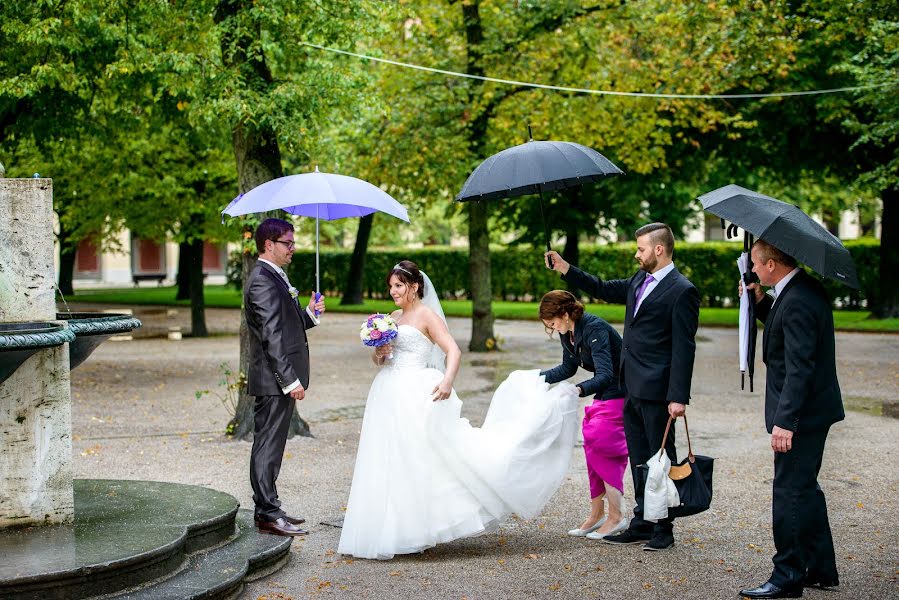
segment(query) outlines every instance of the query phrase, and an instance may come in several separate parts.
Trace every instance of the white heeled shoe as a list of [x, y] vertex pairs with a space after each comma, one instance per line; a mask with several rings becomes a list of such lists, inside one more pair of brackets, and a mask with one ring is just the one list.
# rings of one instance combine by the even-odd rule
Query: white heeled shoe
[[589, 528], [583, 529], [578, 528], [574, 529], [568, 531], [568, 535], [574, 537], [585, 537], [592, 533], [606, 522], [607, 518], [608, 517], [604, 516], [593, 526]]
[[608, 532], [600, 534], [600, 533], [594, 531], [585, 535], [586, 538], [593, 540], [601, 540], [606, 537], [617, 534], [627, 529], [629, 522], [629, 518], [622, 518], [620, 522]]

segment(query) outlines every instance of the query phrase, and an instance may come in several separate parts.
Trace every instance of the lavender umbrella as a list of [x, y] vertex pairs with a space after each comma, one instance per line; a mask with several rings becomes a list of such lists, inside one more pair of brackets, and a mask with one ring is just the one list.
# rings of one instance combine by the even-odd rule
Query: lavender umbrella
[[383, 212], [409, 223], [408, 211], [401, 204], [384, 191], [368, 182], [349, 176], [320, 172], [316, 166], [315, 172], [287, 176], [268, 181], [237, 197], [222, 211], [222, 215], [236, 216], [280, 209], [294, 215], [316, 218], [316, 293], [320, 292], [319, 259], [319, 219], [328, 221], [350, 217], [360, 217], [377, 212]]

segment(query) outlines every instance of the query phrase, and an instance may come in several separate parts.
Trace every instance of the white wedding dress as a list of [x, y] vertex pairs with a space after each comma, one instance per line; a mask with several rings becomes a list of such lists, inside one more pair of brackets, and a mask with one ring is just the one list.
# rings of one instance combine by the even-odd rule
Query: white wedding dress
[[566, 476], [580, 422], [578, 414], [579, 399], [574, 386], [563, 382], [551, 388], [535, 370], [513, 372], [496, 390], [482, 428], [475, 428], [459, 415], [462, 404], [454, 391], [448, 400], [433, 402], [432, 390], [443, 379], [443, 372], [426, 366], [434, 344], [421, 332], [408, 324], [399, 326], [392, 357], [374, 379], [367, 399], [352, 484], [338, 551], [359, 558], [390, 559], [396, 554], [416, 553], [434, 545], [492, 530], [512, 512], [524, 518], [536, 517]]

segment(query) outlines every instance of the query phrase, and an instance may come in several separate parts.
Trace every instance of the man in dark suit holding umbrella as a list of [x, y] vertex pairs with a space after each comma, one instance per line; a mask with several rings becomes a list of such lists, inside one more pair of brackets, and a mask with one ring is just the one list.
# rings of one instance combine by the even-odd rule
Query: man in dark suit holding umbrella
[[830, 301], [821, 283], [797, 266], [797, 261], [764, 240], [759, 240], [751, 247], [753, 270], [758, 276], [761, 285], [774, 287], [774, 298], [763, 293], [759, 284], [747, 285], [757, 297], [756, 317], [765, 324], [763, 338], [763, 359], [767, 367], [766, 382], [765, 419], [774, 452], [773, 508], [773, 533], [776, 550], [772, 576], [760, 587], [741, 590], [741, 595], [748, 598], [781, 598], [801, 597], [803, 587], [839, 585], [835, 557], [824, 494], [817, 482], [829, 427], [845, 417], [836, 370], [834, 324]]
[[280, 470], [295, 402], [303, 399], [309, 384], [310, 365], [306, 330], [318, 324], [314, 311], [323, 312], [325, 308], [322, 298], [316, 302], [314, 293], [305, 310], [299, 306], [297, 290], [291, 285], [283, 268], [291, 262], [294, 251], [294, 227], [281, 219], [266, 219], [256, 229], [255, 240], [260, 257], [245, 286], [244, 301], [246, 320], [250, 335], [250, 364], [248, 376], [248, 394], [255, 396], [254, 419], [254, 438], [250, 464], [250, 476], [255, 507], [254, 515], [256, 526], [261, 530], [275, 535], [294, 536], [306, 534], [299, 526], [305, 519], [287, 515], [282, 509], [275, 484]]
[[[671, 229], [663, 223], [651, 223], [636, 230], [637, 246], [636, 259], [642, 268], [630, 278], [604, 281], [571, 265], [553, 250], [545, 254], [546, 266], [561, 273], [564, 280], [591, 295], [609, 302], [627, 305], [620, 362], [620, 378], [627, 391], [624, 413], [624, 425], [632, 475], [637, 480], [636, 467], [644, 463], [657, 451], [670, 416], [683, 416], [689, 400], [695, 352], [695, 335], [698, 327], [699, 295], [692, 283], [677, 270], [673, 263], [674, 238]], [[617, 535], [604, 537], [603, 541], [614, 544], [644, 543], [643, 550], [656, 551], [671, 548], [674, 543], [672, 517], [654, 523], [643, 519], [643, 489], [635, 489], [636, 504], [633, 518], [627, 530]], [[666, 453], [675, 460], [673, 429], [666, 442]]]

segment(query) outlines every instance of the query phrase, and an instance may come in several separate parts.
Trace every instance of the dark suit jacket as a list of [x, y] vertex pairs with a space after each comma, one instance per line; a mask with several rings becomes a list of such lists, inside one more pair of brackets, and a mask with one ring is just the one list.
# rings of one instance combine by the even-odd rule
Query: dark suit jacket
[[628, 279], [603, 281], [572, 266], [563, 279], [594, 297], [613, 303], [626, 304], [624, 332], [621, 353], [620, 376], [629, 396], [645, 401], [664, 403], [675, 402], [689, 404], [691, 383], [695, 353], [695, 335], [698, 327], [699, 295], [692, 283], [675, 268], [663, 279], [643, 301], [638, 312], [634, 315], [636, 294], [647, 274], [642, 269]]
[[253, 396], [280, 395], [283, 388], [298, 379], [306, 390], [309, 385], [309, 353], [306, 329], [313, 327], [314, 322], [296, 300], [290, 296], [289, 289], [284, 279], [267, 264], [259, 260], [245, 287], [244, 302], [247, 325], [250, 333], [250, 366], [248, 376], [248, 394]]
[[596, 396], [605, 399], [624, 398], [625, 392], [619, 382], [619, 369], [622, 340], [619, 334], [609, 323], [597, 316], [586, 313], [574, 325], [574, 343], [568, 333], [559, 336], [563, 350], [563, 362], [558, 366], [540, 373], [549, 384], [565, 380], [574, 375], [579, 367], [594, 373], [593, 377], [577, 384], [582, 389], [582, 396]]
[[789, 281], [776, 301], [767, 295], [756, 306], [756, 317], [765, 323], [763, 338], [763, 360], [767, 367], [765, 411], [766, 426], [769, 434], [775, 425], [794, 432], [823, 430], [845, 417], [836, 370], [834, 325], [831, 304], [822, 284], [804, 271], [800, 271]]

